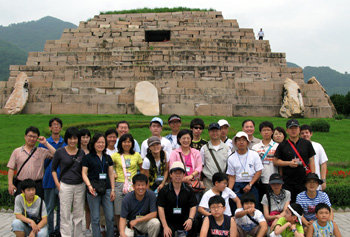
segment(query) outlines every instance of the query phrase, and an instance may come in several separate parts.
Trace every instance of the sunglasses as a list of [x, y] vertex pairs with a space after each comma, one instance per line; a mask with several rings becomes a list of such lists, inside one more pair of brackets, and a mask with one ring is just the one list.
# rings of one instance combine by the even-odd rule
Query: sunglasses
[[198, 129], [203, 130], [203, 128], [201, 127], [193, 127], [193, 129]]

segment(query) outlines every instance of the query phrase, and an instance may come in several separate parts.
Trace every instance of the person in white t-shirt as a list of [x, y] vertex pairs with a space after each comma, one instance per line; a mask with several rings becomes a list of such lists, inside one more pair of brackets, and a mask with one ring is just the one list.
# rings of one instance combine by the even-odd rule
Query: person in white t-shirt
[[229, 126], [230, 128], [230, 125], [227, 120], [223, 119], [222, 119], [218, 121], [218, 123], [220, 126], [220, 138], [232, 151], [233, 147], [232, 140], [227, 137]]
[[[156, 136], [160, 138], [161, 142], [162, 149], [169, 154], [171, 153], [172, 149], [172, 147], [170, 141], [164, 137], [161, 136], [162, 129], [163, 125], [163, 121], [162, 119], [158, 117], [155, 117], [151, 120], [149, 128], [151, 132], [152, 136]], [[143, 141], [141, 147], [141, 157], [143, 158], [146, 156], [147, 152], [148, 145], [147, 140], [149, 139], [147, 139]]]
[[213, 175], [212, 180], [214, 186], [209, 190], [205, 192], [199, 204], [198, 211], [200, 213], [204, 216], [208, 216], [211, 215], [209, 207], [209, 200], [212, 196], [219, 195], [224, 198], [225, 202], [225, 208], [226, 206], [224, 213], [225, 215], [232, 216], [232, 215], [229, 203], [229, 199], [231, 199], [235, 202], [237, 207], [242, 208], [240, 200], [237, 196], [231, 189], [227, 188], [228, 180], [228, 176], [224, 173], [222, 173], [218, 172]]
[[169, 154], [162, 150], [160, 138], [153, 136], [148, 139], [148, 150], [146, 155], [144, 158], [142, 166], [142, 173], [148, 177], [149, 183], [149, 188], [156, 193], [163, 188], [168, 178], [168, 173], [169, 168], [168, 164], [169, 160]]
[[315, 154], [314, 158], [315, 166], [315, 173], [320, 177], [323, 182], [323, 184], [318, 187], [318, 190], [320, 190], [324, 191], [326, 188], [326, 182], [327, 164], [328, 158], [322, 145], [319, 143], [312, 141], [311, 140], [312, 135], [313, 135], [311, 126], [307, 125], [302, 125], [300, 128], [300, 137], [311, 142], [316, 154]]
[[238, 208], [235, 212], [235, 216], [237, 225], [238, 235], [240, 237], [244, 237], [248, 235], [260, 237], [264, 237], [268, 229], [267, 223], [261, 211], [255, 209], [255, 205], [256, 201], [257, 201], [252, 193], [246, 193], [242, 196], [241, 200], [243, 208]]
[[105, 135], [107, 142], [106, 154], [110, 156], [118, 151], [116, 147], [115, 146], [118, 136], [117, 131], [114, 129], [108, 129], [105, 133]]
[[273, 165], [274, 154], [279, 144], [272, 140], [273, 130], [273, 125], [270, 121], [265, 121], [259, 124], [259, 130], [263, 139], [260, 143], [256, 144], [252, 147], [252, 150], [256, 151], [259, 155], [262, 162], [264, 168], [263, 168], [260, 180], [257, 187], [259, 192], [260, 200], [261, 201], [263, 195], [267, 192], [269, 184], [269, 179], [271, 174], [279, 172], [278, 171], [277, 167]]
[[168, 124], [171, 129], [171, 133], [165, 136], [165, 138], [166, 138], [170, 141], [172, 146], [172, 150], [179, 148], [179, 144], [177, 142], [177, 134], [179, 133], [181, 126], [181, 118], [180, 116], [176, 114], [172, 114], [168, 119]]
[[239, 131], [233, 139], [234, 143], [237, 148], [236, 152], [231, 155], [228, 159], [228, 166], [227, 173], [229, 177], [229, 183], [228, 187], [234, 191], [238, 195], [239, 199], [244, 193], [253, 193], [257, 202], [256, 207], [260, 207], [259, 200], [259, 196], [258, 191], [254, 184], [258, 181], [262, 173], [263, 167], [261, 160], [257, 152], [252, 150], [248, 149], [248, 136], [245, 132]]
[[264, 31], [263, 33], [262, 27], [258, 33], [258, 38], [259, 40], [263, 40], [264, 35]]

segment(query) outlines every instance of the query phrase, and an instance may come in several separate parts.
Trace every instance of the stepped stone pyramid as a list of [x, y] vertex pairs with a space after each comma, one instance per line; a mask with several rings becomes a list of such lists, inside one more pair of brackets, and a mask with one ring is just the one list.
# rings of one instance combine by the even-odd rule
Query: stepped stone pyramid
[[290, 78], [299, 84], [302, 92], [305, 108], [305, 117], [332, 117], [334, 113], [320, 85], [304, 83], [302, 68], [287, 68], [285, 54], [271, 52], [269, 41], [256, 39], [252, 29], [239, 28], [237, 20], [223, 19], [222, 12], [210, 11], [208, 12], [186, 12], [98, 15], [85, 22], [80, 22], [78, 29], [66, 29], [59, 40], [48, 40], [43, 52], [30, 52], [26, 64], [10, 66], [10, 77], [8, 81], [0, 83], [1, 96], [0, 106], [3, 107], [13, 88], [16, 76], [21, 72], [25, 72], [29, 79], [29, 100], [22, 113], [60, 114], [64, 113], [119, 114], [130, 114], [137, 113], [134, 104], [134, 91], [136, 83], [146, 80], [152, 83], [158, 90], [161, 114], [177, 113], [183, 115], [265, 116], [278, 116], [282, 101], [283, 80]]

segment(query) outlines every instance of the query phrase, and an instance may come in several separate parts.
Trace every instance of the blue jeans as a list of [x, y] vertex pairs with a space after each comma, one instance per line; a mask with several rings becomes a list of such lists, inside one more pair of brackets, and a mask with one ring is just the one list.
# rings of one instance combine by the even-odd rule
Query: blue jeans
[[87, 199], [90, 210], [91, 216], [91, 221], [92, 231], [93, 237], [101, 237], [100, 226], [100, 205], [102, 205], [104, 211], [106, 223], [107, 230], [106, 235], [108, 237], [113, 237], [114, 235], [114, 213], [113, 202], [110, 201], [110, 197], [111, 189], [107, 189], [105, 194], [103, 196], [97, 195], [96, 197], [87, 192]]
[[[28, 236], [32, 230], [32, 228], [27, 224], [26, 224], [20, 220], [19, 219], [15, 219], [12, 223], [12, 231], [15, 232], [24, 232], [26, 237], [27, 236]], [[40, 229], [40, 231], [35, 235], [38, 237], [47, 237], [48, 235], [47, 225], [44, 226], [44, 227]]]
[[[49, 189], [44, 189], [44, 198], [48, 216], [48, 233], [50, 234], [54, 232], [55, 231], [59, 231], [60, 229], [60, 206], [58, 192], [57, 188], [47, 188]], [[54, 226], [54, 210], [57, 205], [56, 222], [56, 226]]]
[[[248, 186], [248, 182], [235, 182], [233, 189], [233, 190], [240, 199], [244, 193], [240, 192], [240, 190], [244, 188], [247, 184]], [[259, 209], [260, 205], [259, 200], [259, 194], [257, 189], [254, 184], [249, 192], [252, 193], [253, 193], [255, 197], [256, 201], [255, 204], [255, 208], [258, 209]], [[233, 213], [232, 213], [233, 215], [235, 214]]]

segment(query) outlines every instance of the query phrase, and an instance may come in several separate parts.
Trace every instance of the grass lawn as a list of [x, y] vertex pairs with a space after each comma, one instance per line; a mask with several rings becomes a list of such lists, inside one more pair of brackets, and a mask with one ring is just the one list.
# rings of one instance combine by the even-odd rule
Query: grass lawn
[[[55, 117], [55, 115], [22, 115], [11, 116], [5, 115], [0, 115], [0, 131], [3, 137], [0, 142], [0, 168], [4, 169], [13, 149], [22, 145], [24, 141], [24, 132], [27, 127], [32, 125], [38, 127], [43, 135], [48, 136], [49, 132], [48, 127], [48, 122], [50, 118]], [[63, 120], [65, 130], [68, 126], [77, 125], [80, 127], [86, 127], [93, 131], [100, 131], [104, 132], [107, 128], [115, 127], [116, 122], [122, 120], [126, 120], [130, 122], [131, 126], [131, 132], [138, 142], [140, 143], [150, 135], [148, 128], [148, 124], [152, 117], [140, 115], [56, 115]], [[342, 120], [326, 119], [330, 124], [330, 133], [315, 132], [313, 136], [313, 140], [321, 143], [324, 147], [329, 159], [329, 163], [335, 163], [346, 165], [350, 162], [350, 158], [348, 152], [350, 137], [350, 120]], [[207, 125], [212, 122], [218, 121], [219, 119], [224, 118], [231, 124], [229, 135], [231, 139], [236, 132], [241, 129], [241, 123], [248, 117], [227, 117], [203, 116], [202, 118]], [[254, 117], [256, 128], [255, 136], [261, 138], [258, 129], [258, 124], [263, 121], [268, 120], [273, 122], [274, 126], [280, 126], [285, 127], [287, 119], [281, 118], [259, 117]], [[182, 116], [183, 120], [183, 128], [188, 128], [190, 121], [196, 116]], [[166, 135], [170, 130], [166, 123], [168, 116], [159, 116], [164, 120], [165, 124], [162, 135]], [[299, 119], [300, 124], [307, 124], [316, 119]], [[203, 133], [203, 138], [208, 140], [208, 133], [206, 128]]]

